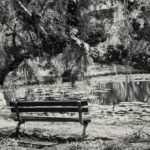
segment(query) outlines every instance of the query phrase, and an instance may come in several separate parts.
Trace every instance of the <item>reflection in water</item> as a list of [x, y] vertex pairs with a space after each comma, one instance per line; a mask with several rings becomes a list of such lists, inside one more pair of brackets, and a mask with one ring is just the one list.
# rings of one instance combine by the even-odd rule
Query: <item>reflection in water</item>
[[106, 83], [106, 88], [112, 89], [106, 94], [104, 104], [108, 104], [113, 103], [111, 104], [116, 104], [123, 101], [130, 101], [134, 102], [132, 101], [148, 102], [150, 99], [150, 82], [140, 81], [142, 82], [137, 81], [139, 82], [112, 82]]
[[4, 94], [5, 96], [5, 100], [7, 97], [7, 101], [13, 100], [14, 102], [14, 96], [16, 99], [20, 98], [24, 100], [34, 101], [55, 100], [76, 100], [85, 99], [89, 101], [90, 102], [100, 104], [118, 104], [119, 102], [126, 101], [135, 101], [146, 102], [150, 101], [150, 81], [133, 81], [129, 82], [107, 82], [97, 83], [97, 85], [85, 85], [81, 88], [80, 84], [76, 89], [69, 88], [71, 87], [66, 87], [63, 85], [55, 85], [55, 87], [52, 85], [48, 86], [48, 87], [44, 86], [40, 87], [37, 86], [22, 88], [15, 89], [15, 93], [6, 91]]

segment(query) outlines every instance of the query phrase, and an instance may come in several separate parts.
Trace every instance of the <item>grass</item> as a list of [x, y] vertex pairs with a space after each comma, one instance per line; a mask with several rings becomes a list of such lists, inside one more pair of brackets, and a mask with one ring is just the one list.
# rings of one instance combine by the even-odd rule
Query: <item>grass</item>
[[[112, 106], [108, 105], [89, 104], [90, 114], [92, 118], [92, 122], [88, 125], [87, 132], [88, 136], [84, 140], [81, 136], [82, 132], [82, 126], [78, 123], [62, 123], [30, 122], [25, 124], [21, 126], [21, 133], [19, 139], [16, 140], [13, 134], [15, 130], [16, 124], [13, 120], [9, 118], [10, 114], [10, 110], [5, 108], [3, 109], [0, 108], [0, 150], [35, 150], [39, 149], [46, 150], [108, 150], [146, 150], [150, 149], [150, 123], [148, 119], [149, 117], [149, 107], [142, 107], [146, 103], [136, 105], [136, 102], [132, 103], [128, 102], [129, 103], [121, 103], [120, 105], [116, 105], [113, 111]], [[94, 78], [93, 84], [98, 82], [105, 81], [112, 81], [124, 78], [121, 74], [116, 76], [102, 77], [99, 81], [98, 78]], [[143, 75], [138, 76], [136, 75], [131, 75], [134, 79], [143, 77]], [[56, 90], [58, 85], [52, 85], [52, 89]], [[85, 89], [84, 84], [82, 88], [80, 83], [77, 82], [76, 85], [80, 84], [80, 89]], [[75, 88], [74, 92], [78, 93]], [[47, 88], [47, 85], [44, 86]], [[59, 88], [62, 89], [62, 87]]]
[[[11, 149], [18, 150], [16, 149], [23, 150], [38, 150], [36, 149], [49, 150], [95, 150], [99, 149], [100, 150], [148, 150], [150, 147], [150, 139], [149, 132], [150, 128], [149, 127], [150, 123], [143, 123], [143, 120], [138, 120], [138, 124], [136, 119], [136, 115], [131, 119], [128, 113], [123, 116], [115, 115], [116, 111], [121, 110], [117, 104], [115, 111], [110, 114], [100, 116], [99, 118], [97, 114], [94, 118], [94, 113], [91, 112], [91, 115], [93, 115], [92, 120], [87, 129], [87, 137], [83, 139], [81, 135], [82, 131], [82, 126], [78, 123], [58, 123], [36, 122], [28, 122], [21, 126], [21, 131], [19, 139], [15, 139], [14, 135], [16, 124], [13, 120], [8, 117], [9, 113], [7, 110], [1, 109], [1, 114], [5, 112], [0, 119], [1, 124], [0, 125], [0, 149], [5, 150], [13, 150]], [[92, 110], [98, 113], [102, 112], [98, 110], [103, 108], [102, 114], [107, 113], [107, 109], [110, 109], [110, 106], [101, 107], [97, 107], [96, 108], [94, 104], [95, 109]], [[137, 109], [133, 106], [132, 109], [132, 116]], [[129, 116], [130, 120], [122, 119], [122, 118]], [[120, 107], [123, 109], [128, 109], [125, 107]], [[141, 105], [137, 106], [140, 107]]]

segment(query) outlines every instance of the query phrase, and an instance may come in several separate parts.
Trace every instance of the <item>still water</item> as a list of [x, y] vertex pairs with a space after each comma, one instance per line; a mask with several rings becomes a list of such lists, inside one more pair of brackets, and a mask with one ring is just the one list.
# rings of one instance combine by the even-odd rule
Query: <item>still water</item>
[[92, 103], [104, 105], [115, 104], [117, 104], [121, 102], [127, 102], [125, 101], [132, 102], [136, 101], [145, 102], [150, 102], [150, 81], [129, 81], [131, 82], [122, 81], [116, 82], [118, 81], [115, 81], [111, 82], [95, 82], [91, 84], [87, 83], [80, 83], [75, 87], [71, 87], [70, 84], [61, 84], [33, 86], [22, 87], [6, 90], [4, 92], [5, 97], [6, 101], [15, 101], [16, 99], [30, 101], [41, 101], [60, 100], [87, 100]]

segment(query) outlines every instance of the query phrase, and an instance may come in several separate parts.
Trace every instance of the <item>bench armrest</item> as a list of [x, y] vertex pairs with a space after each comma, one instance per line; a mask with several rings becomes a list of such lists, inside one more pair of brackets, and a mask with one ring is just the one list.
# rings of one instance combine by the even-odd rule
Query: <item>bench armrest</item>
[[82, 114], [82, 110], [81, 101], [78, 101], [78, 107], [79, 117], [79, 121], [82, 125], [83, 123]]
[[18, 102], [15, 102], [14, 105], [17, 117], [18, 120], [21, 124], [22, 120], [20, 116], [20, 113], [18, 107]]

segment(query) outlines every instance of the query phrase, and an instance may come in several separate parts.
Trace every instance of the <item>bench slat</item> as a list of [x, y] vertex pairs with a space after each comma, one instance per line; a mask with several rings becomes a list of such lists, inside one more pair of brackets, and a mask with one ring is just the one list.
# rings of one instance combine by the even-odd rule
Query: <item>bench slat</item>
[[[28, 101], [21, 101], [16, 103], [18, 104], [16, 105], [21, 106], [78, 106], [78, 101], [46, 101], [40, 102], [30, 101], [26, 102]], [[81, 101], [81, 106], [87, 106], [88, 105], [87, 101]], [[10, 106], [14, 106], [14, 103], [16, 102], [9, 102]]]
[[[78, 107], [42, 107], [44, 108], [40, 107], [18, 107], [19, 112], [61, 112], [59, 113], [64, 112], [78, 112]], [[88, 108], [87, 107], [83, 107], [82, 110], [82, 112], [88, 112]], [[13, 112], [16, 112], [15, 108], [11, 108], [12, 113]]]
[[[21, 117], [23, 121], [43, 121], [58, 122], [79, 122], [79, 118], [69, 118], [55, 117], [40, 117], [28, 116], [24, 116], [22, 117]], [[18, 121], [17, 117], [15, 120]]]
[[[66, 118], [58, 117], [43, 117], [29, 116], [21, 116], [22, 121], [42, 121], [43, 122], [44, 121], [49, 122], [47, 121], [54, 122], [79, 122], [79, 118], [70, 118], [64, 117]], [[84, 123], [84, 121], [87, 122], [91, 122], [91, 119], [89, 118], [84, 118], [83, 121]], [[18, 121], [17, 117], [16, 119], [15, 117], [15, 121]]]

